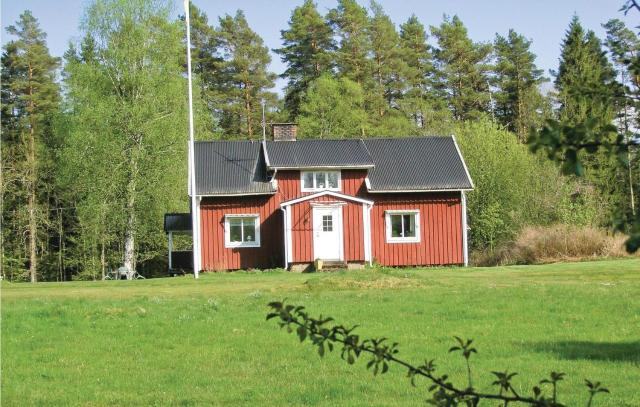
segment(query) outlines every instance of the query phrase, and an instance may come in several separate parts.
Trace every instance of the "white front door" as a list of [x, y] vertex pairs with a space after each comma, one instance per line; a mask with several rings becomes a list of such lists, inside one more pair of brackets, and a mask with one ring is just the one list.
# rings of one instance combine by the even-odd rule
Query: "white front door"
[[332, 207], [313, 207], [313, 231], [314, 253], [314, 259], [329, 260], [343, 260], [342, 251], [342, 206], [334, 206]]

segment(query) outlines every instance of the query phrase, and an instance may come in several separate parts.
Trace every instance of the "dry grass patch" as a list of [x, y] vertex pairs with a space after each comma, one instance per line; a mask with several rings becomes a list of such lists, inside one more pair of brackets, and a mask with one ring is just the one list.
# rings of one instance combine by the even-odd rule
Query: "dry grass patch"
[[603, 258], [618, 258], [630, 256], [624, 248], [624, 243], [628, 236], [622, 234], [612, 233], [604, 229], [594, 227], [565, 225], [526, 227], [520, 232], [515, 241], [506, 247], [489, 254], [481, 253], [474, 253], [474, 264], [483, 265], [534, 264], [600, 259]]

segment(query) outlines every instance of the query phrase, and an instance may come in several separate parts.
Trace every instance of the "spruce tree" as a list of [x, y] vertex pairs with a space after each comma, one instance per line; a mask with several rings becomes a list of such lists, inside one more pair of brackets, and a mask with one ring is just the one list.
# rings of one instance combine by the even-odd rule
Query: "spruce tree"
[[455, 119], [458, 120], [477, 119], [484, 113], [490, 110], [489, 66], [489, 59], [492, 49], [491, 44], [475, 43], [469, 38], [466, 28], [457, 16], [451, 18], [446, 17], [439, 27], [432, 27], [431, 30], [438, 43], [435, 55], [439, 68], [443, 76], [441, 85], [445, 92], [447, 101]]
[[542, 122], [543, 118], [540, 112], [544, 111], [545, 100], [538, 89], [539, 85], [545, 81], [542, 70], [537, 68], [535, 61], [535, 56], [530, 50], [531, 41], [510, 29], [506, 38], [497, 34], [494, 44], [496, 62], [495, 69], [497, 90], [495, 94], [495, 117], [508, 129], [516, 134], [519, 140], [524, 142], [531, 127], [538, 127]]
[[[615, 98], [619, 91], [613, 68], [602, 49], [601, 42], [592, 31], [585, 32], [577, 16], [574, 16], [567, 31], [562, 47], [559, 67], [555, 81], [559, 106], [558, 113], [560, 123], [566, 127], [583, 126], [587, 124], [597, 136], [597, 140], [590, 140], [590, 142], [603, 143], [615, 142], [616, 134], [604, 130], [612, 124], [616, 115]], [[628, 207], [625, 201], [628, 195], [624, 181], [626, 172], [616, 159], [603, 151], [590, 151], [591, 155], [583, 153], [580, 158], [583, 163], [586, 178], [595, 185], [607, 201], [607, 208], [612, 216], [623, 207]]]
[[[3, 206], [3, 225], [10, 225], [11, 233], [5, 235], [3, 240], [10, 249], [9, 254], [19, 267], [29, 264], [30, 282], [36, 282], [40, 271], [38, 264], [47, 240], [41, 236], [45, 231], [49, 218], [49, 204], [52, 200], [54, 150], [58, 144], [52, 123], [59, 108], [59, 88], [55, 81], [55, 72], [60, 61], [50, 55], [46, 43], [46, 34], [42, 31], [36, 19], [28, 9], [20, 15], [17, 24], [7, 27], [7, 32], [16, 38], [4, 46], [2, 58], [2, 140], [3, 146], [2, 169], [2, 194], [6, 199]], [[27, 250], [22, 250], [20, 240], [23, 235], [27, 237]]]
[[265, 99], [272, 107], [275, 103], [276, 95], [268, 90], [273, 88], [276, 75], [267, 69], [271, 59], [268, 48], [264, 44], [262, 38], [250, 28], [242, 11], [238, 10], [234, 16], [227, 15], [219, 19], [219, 26], [217, 33], [219, 44], [218, 53], [222, 60], [216, 73], [216, 88], [215, 104], [220, 110], [220, 125], [226, 137], [235, 137], [242, 136], [253, 138], [260, 134], [261, 112], [261, 99]]
[[281, 56], [281, 61], [287, 64], [287, 68], [281, 76], [288, 80], [285, 92], [285, 107], [293, 120], [298, 115], [300, 102], [310, 82], [332, 69], [332, 53], [335, 48], [332, 29], [319, 12], [313, 0], [306, 0], [303, 4], [293, 10], [289, 23], [289, 29], [280, 31], [284, 47], [273, 50]]
[[615, 73], [605, 54], [602, 49], [600, 41], [592, 31], [585, 32], [577, 16], [574, 16], [570, 24], [562, 44], [559, 68], [556, 74], [555, 85], [558, 93], [559, 115], [561, 122], [566, 125], [575, 125], [584, 121], [588, 118], [596, 120], [602, 125], [610, 124], [614, 117], [613, 98], [615, 94]]

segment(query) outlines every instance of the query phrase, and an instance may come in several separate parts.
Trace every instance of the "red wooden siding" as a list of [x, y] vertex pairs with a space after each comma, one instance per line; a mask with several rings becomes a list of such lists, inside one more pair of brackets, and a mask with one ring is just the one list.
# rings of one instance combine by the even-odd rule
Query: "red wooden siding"
[[[372, 256], [375, 262], [389, 266], [455, 264], [463, 264], [462, 227], [460, 193], [368, 194], [365, 184], [366, 170], [343, 170], [341, 176], [342, 184], [341, 193], [374, 201], [371, 217]], [[201, 201], [201, 230], [202, 266], [204, 270], [225, 270], [255, 268], [282, 267], [284, 263], [284, 246], [283, 215], [279, 204], [311, 193], [301, 193], [299, 171], [277, 171], [278, 191], [275, 195], [235, 197], [206, 197]], [[225, 248], [224, 219], [225, 214], [248, 214], [259, 213], [261, 223], [260, 234], [261, 248]], [[306, 201], [292, 205], [292, 253], [294, 262], [310, 262], [314, 261], [311, 201]], [[342, 206], [344, 255], [346, 261], [355, 262], [364, 261], [364, 229], [361, 203], [345, 200], [346, 205]], [[420, 209], [421, 243], [386, 243], [385, 209]], [[312, 202], [344, 201], [331, 196], [326, 196], [311, 200]]]
[[[202, 269], [207, 270], [225, 270], [255, 268], [282, 267], [284, 260], [284, 238], [282, 212], [279, 207], [278, 195], [268, 196], [225, 197], [203, 198], [201, 205], [201, 231]], [[261, 246], [256, 248], [225, 248], [224, 217], [228, 214], [260, 214], [260, 238]]]
[[342, 206], [343, 230], [343, 245], [344, 261], [359, 262], [364, 261], [364, 230], [362, 216], [362, 204], [360, 203], [336, 198], [332, 196], [323, 196], [308, 201], [304, 201], [291, 206], [292, 234], [292, 259], [294, 263], [306, 263], [313, 262], [315, 258], [313, 251], [313, 220], [312, 203], [329, 202], [343, 202], [347, 204]]
[[[375, 200], [371, 215], [372, 243], [373, 261], [386, 266], [463, 264], [462, 219], [462, 212], [460, 192], [447, 193], [380, 194], [369, 194], [367, 198]], [[386, 243], [385, 210], [404, 210], [406, 209], [416, 209], [420, 211], [420, 228], [421, 238], [419, 243]]]

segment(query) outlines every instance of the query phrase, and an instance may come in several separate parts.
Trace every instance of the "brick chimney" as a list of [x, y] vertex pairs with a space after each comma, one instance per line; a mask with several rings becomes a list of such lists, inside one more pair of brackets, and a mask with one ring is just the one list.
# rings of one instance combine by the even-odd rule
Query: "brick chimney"
[[271, 123], [272, 128], [273, 140], [276, 141], [292, 141], [296, 140], [297, 132], [297, 123]]

